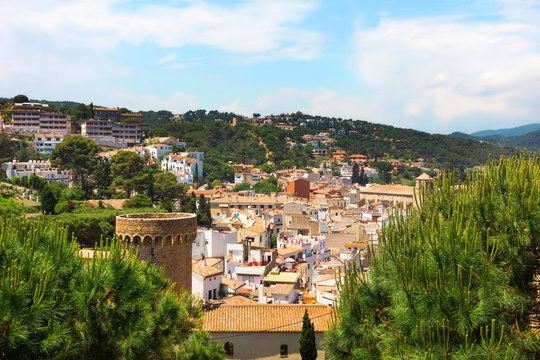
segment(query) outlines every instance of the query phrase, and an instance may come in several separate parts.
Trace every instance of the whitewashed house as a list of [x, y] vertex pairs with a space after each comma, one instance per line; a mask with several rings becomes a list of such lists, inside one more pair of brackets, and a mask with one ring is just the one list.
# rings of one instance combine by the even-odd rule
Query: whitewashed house
[[207, 265], [204, 258], [199, 261], [193, 261], [192, 266], [192, 295], [205, 300], [218, 299], [220, 298], [219, 294], [222, 280], [223, 271]]

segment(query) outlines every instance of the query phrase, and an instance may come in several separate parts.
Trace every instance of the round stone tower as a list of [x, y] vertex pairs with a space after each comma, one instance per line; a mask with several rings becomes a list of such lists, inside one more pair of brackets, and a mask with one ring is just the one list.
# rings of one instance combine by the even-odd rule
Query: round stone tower
[[192, 265], [191, 255], [192, 251], [192, 244], [195, 239], [197, 230], [197, 220], [195, 214], [181, 213], [150, 213], [146, 214], [133, 214], [116, 216], [116, 234], [119, 239], [131, 246], [139, 246], [139, 256], [142, 261], [151, 258], [151, 262], [164, 268], [166, 277], [176, 283], [175, 288], [176, 292], [183, 289], [191, 293]]

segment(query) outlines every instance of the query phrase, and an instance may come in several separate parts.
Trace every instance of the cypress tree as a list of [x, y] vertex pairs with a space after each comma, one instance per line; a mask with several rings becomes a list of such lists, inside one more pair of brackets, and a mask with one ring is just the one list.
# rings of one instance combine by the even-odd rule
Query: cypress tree
[[317, 360], [317, 353], [316, 342], [315, 337], [314, 326], [309, 317], [307, 308], [304, 315], [302, 329], [299, 342], [300, 342], [299, 349], [301, 356], [302, 360]]
[[509, 159], [501, 158], [499, 162], [489, 161], [484, 170], [469, 174], [464, 182], [460, 182], [452, 173], [446, 173], [439, 178], [433, 192], [427, 195], [420, 191], [417, 198], [417, 208], [408, 211], [405, 221], [402, 215], [394, 216], [379, 235], [379, 249], [371, 254], [370, 272], [366, 273], [352, 265], [339, 285], [340, 298], [337, 304], [334, 325], [326, 335], [325, 345], [332, 358], [377, 359], [540, 359], [540, 338], [534, 323], [538, 290], [533, 280], [539, 276], [540, 240], [540, 165], [538, 155], [524, 152]]
[[55, 207], [57, 203], [58, 200], [56, 196], [53, 191], [52, 192], [47, 184], [41, 191], [40, 194], [41, 209], [43, 213], [48, 214], [54, 214], [55, 212]]
[[358, 184], [362, 181], [361, 180], [359, 173], [359, 165], [356, 163], [354, 163], [352, 167], [352, 173], [351, 182], [354, 184]]

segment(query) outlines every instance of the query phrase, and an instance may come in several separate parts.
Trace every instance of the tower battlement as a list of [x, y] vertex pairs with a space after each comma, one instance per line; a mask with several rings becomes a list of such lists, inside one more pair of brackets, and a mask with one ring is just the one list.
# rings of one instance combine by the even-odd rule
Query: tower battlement
[[191, 277], [192, 267], [191, 254], [192, 244], [196, 237], [197, 221], [195, 214], [181, 213], [145, 213], [143, 214], [134, 214], [120, 215], [116, 217], [116, 234], [119, 239], [130, 246], [139, 248], [139, 256], [141, 260], [151, 259], [152, 263], [163, 267], [167, 278], [176, 283], [175, 288], [178, 291], [182, 289], [191, 292]]

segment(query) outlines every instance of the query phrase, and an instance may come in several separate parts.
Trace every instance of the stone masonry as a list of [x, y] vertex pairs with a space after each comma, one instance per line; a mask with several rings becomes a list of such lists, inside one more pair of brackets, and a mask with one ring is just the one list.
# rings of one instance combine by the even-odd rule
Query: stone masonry
[[139, 246], [139, 256], [141, 260], [151, 259], [151, 262], [164, 268], [165, 276], [175, 283], [175, 291], [185, 290], [191, 293], [192, 264], [191, 255], [192, 244], [196, 237], [197, 221], [195, 214], [181, 213], [150, 213], [146, 214], [133, 214], [116, 216], [116, 235], [122, 241], [133, 247]]

